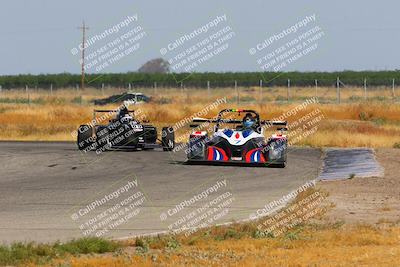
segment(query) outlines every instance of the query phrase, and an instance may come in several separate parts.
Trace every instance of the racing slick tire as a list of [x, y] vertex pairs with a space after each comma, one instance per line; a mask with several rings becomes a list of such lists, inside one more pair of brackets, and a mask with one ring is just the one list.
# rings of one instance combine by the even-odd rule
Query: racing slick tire
[[285, 168], [286, 166], [286, 162], [278, 164], [275, 166], [278, 168]]
[[109, 148], [109, 142], [108, 138], [109, 132], [106, 126], [98, 126], [96, 129], [96, 137], [97, 135], [96, 142], [97, 146], [96, 153], [99, 149], [100, 150], [103, 152]]
[[174, 149], [175, 145], [175, 138], [174, 131], [172, 127], [163, 127], [162, 130], [162, 146], [164, 151], [171, 151]]
[[[81, 150], [87, 150], [87, 149], [92, 147], [95, 143], [94, 139], [92, 135], [92, 127], [91, 127], [87, 125], [80, 125], [77, 132], [77, 141], [78, 149]], [[92, 150], [94, 149], [90, 149], [88, 150]]]

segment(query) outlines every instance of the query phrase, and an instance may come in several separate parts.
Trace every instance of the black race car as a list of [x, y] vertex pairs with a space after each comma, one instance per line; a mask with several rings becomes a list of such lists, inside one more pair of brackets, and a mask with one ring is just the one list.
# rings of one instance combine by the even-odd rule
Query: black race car
[[[150, 122], [148, 121], [139, 122], [141, 121], [134, 119], [134, 111], [124, 108], [120, 110], [94, 110], [94, 117], [90, 125], [81, 125], [77, 132], [77, 144], [79, 149], [85, 151], [95, 151], [98, 153], [111, 149], [140, 149], [144, 150], [158, 148], [163, 148], [164, 151], [172, 151], [175, 145], [174, 136], [174, 130], [170, 127], [162, 127], [161, 141], [158, 137], [157, 128], [151, 125], [143, 124]], [[107, 125], [98, 125], [97, 113], [103, 113], [103, 119], [109, 116], [114, 116], [114, 118], [110, 119]]]
[[125, 101], [130, 101], [135, 103], [136, 104], [142, 103], [146, 103], [151, 101], [151, 97], [149, 97], [143, 94], [144, 93], [138, 93], [126, 92], [124, 93], [110, 96], [110, 97], [99, 99], [94, 100], [94, 104], [97, 105], [105, 105], [110, 104], [121, 103]]
[[[259, 114], [253, 110], [231, 109], [225, 109], [219, 112], [218, 116], [214, 119], [194, 118], [191, 127], [199, 128], [190, 134], [187, 152], [187, 164], [231, 165], [262, 166], [268, 166], [285, 167], [286, 163], [287, 145], [288, 141], [286, 136], [287, 126], [287, 121], [276, 121], [260, 120]], [[207, 131], [201, 130], [201, 123], [208, 125], [211, 123], [216, 125], [209, 134]], [[265, 138], [265, 131], [271, 128], [276, 128], [277, 132], [268, 138]], [[233, 114], [229, 118], [225, 118], [228, 114]], [[240, 114], [246, 114], [242, 118]], [[241, 119], [236, 119], [237, 115]]]

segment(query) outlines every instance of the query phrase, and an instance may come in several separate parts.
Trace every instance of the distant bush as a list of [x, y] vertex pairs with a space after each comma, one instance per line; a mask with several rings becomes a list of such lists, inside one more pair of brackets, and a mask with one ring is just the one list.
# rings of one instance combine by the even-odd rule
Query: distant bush
[[137, 237], [135, 241], [136, 251], [139, 253], [144, 253], [148, 252], [149, 248], [149, 245], [146, 239], [138, 238]]
[[172, 100], [168, 98], [162, 97], [157, 101], [155, 101], [159, 104], [168, 104], [172, 103]]
[[277, 101], [287, 101], [287, 97], [279, 96], [278, 96], [274, 99]]
[[362, 121], [369, 121], [372, 117], [372, 115], [366, 112], [362, 111], [359, 113], [359, 119]]
[[381, 126], [385, 124], [386, 123], [386, 119], [382, 118], [375, 118], [377, 119], [373, 119], [373, 121], [376, 125]]
[[358, 101], [362, 100], [362, 97], [358, 96], [351, 96], [349, 99], [349, 101], [356, 102], [360, 102]]
[[257, 100], [253, 97], [249, 96], [244, 96], [240, 98], [240, 101], [243, 102], [254, 102]]
[[83, 97], [79, 96], [74, 98], [71, 100], [71, 103], [76, 104], [81, 104], [82, 102], [82, 98]]
[[370, 98], [369, 99], [369, 100], [374, 101], [384, 101], [388, 100], [386, 97], [382, 96], [378, 96]]
[[27, 104], [29, 103], [29, 99], [27, 98], [0, 98], [0, 103], [13, 104]]
[[0, 98], [0, 103], [13, 104], [45, 104], [47, 100], [41, 97], [39, 98], [34, 99], [24, 98]]

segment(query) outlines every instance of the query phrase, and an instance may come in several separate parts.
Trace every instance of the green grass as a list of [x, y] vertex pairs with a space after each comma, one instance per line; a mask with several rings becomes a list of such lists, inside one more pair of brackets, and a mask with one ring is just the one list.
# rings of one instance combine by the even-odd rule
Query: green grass
[[31, 101], [27, 98], [0, 98], [0, 103], [11, 104], [29, 104], [30, 102]]
[[[1, 98], [0, 99], [0, 103], [3, 104], [32, 104], [43, 105], [51, 103], [52, 104], [66, 104], [66, 100], [62, 98], [47, 99], [44, 97], [35, 98], [21, 97], [9, 98], [11, 97], [3, 97]], [[83, 101], [82, 100], [80, 96], [71, 100], [70, 103], [75, 104], [79, 104]]]
[[52, 244], [21, 243], [15, 243], [7, 246], [2, 244], [0, 247], [0, 266], [9, 265], [19, 265], [28, 262], [33, 262], [39, 264], [43, 264], [50, 261], [52, 259], [70, 254], [70, 255], [87, 254], [95, 253], [99, 254], [109, 252], [114, 252], [122, 246], [115, 242], [103, 239], [92, 237], [77, 239], [64, 243], [57, 242]]
[[240, 98], [240, 101], [243, 102], [253, 102], [257, 101], [256, 98], [255, 98], [251, 96], [244, 96]]
[[140, 238], [136, 238], [135, 243], [136, 248], [137, 246], [137, 252], [140, 253], [144, 253], [148, 252], [149, 248], [149, 245], [148, 240]]

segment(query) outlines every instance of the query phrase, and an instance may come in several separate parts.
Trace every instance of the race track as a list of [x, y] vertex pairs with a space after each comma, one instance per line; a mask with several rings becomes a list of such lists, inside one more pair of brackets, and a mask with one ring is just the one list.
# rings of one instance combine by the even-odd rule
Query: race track
[[[285, 169], [275, 168], [226, 167], [216, 166], [190, 166], [181, 164], [185, 159], [184, 152], [140, 151], [110, 151], [97, 155], [93, 152], [83, 153], [77, 150], [75, 143], [51, 142], [0, 142], [0, 232], [1, 242], [24, 241], [46, 241], [65, 240], [82, 237], [91, 229], [93, 234], [105, 229], [103, 236], [120, 238], [132, 235], [165, 231], [172, 224], [183, 226], [177, 222], [187, 215], [189, 211], [197, 211], [212, 199], [223, 194], [231, 199], [224, 208], [230, 208], [220, 216], [212, 215], [214, 223], [229, 222], [233, 220], [247, 219], [250, 215], [270, 202], [280, 198], [317, 176], [321, 167], [321, 153], [319, 149], [303, 148], [290, 148], [288, 155], [288, 164]], [[189, 202], [203, 192], [209, 192], [209, 196], [194, 202], [184, 210], [175, 209], [177, 204]], [[103, 220], [117, 212], [126, 219], [123, 223], [118, 223]], [[117, 211], [114, 207], [123, 200], [131, 206], [132, 210]], [[211, 193], [206, 189], [218, 186], [218, 192]], [[92, 209], [87, 206], [97, 200], [97, 206]], [[127, 185], [131, 187], [124, 192], [118, 190]], [[109, 196], [107, 202], [99, 203], [105, 196]], [[119, 192], [119, 196], [114, 195], [113, 200], [109, 197], [115, 192]], [[128, 198], [139, 192], [135, 197]]]

